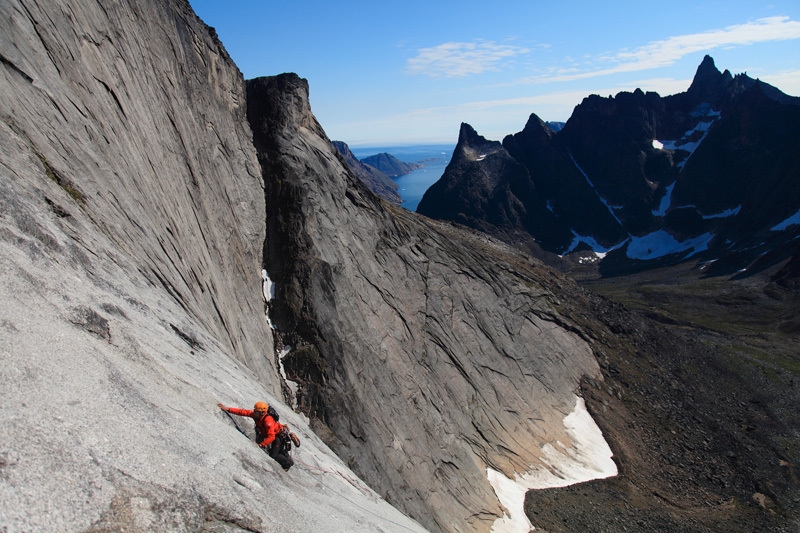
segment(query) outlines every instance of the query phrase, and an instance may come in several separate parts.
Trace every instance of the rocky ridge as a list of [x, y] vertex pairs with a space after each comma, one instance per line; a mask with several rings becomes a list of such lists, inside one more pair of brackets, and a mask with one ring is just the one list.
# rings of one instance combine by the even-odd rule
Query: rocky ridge
[[343, 158], [346, 165], [373, 193], [386, 200], [398, 205], [403, 201], [398, 192], [398, 186], [386, 173], [372, 165], [358, 160], [352, 152], [347, 144], [341, 141], [332, 141], [332, 143], [339, 153]]
[[[532, 113], [523, 131], [503, 138], [502, 146], [482, 159], [470, 156], [486, 139], [473, 146], [478, 134], [464, 135], [464, 126], [449, 169], [424, 195], [417, 212], [439, 219], [452, 220], [486, 231], [533, 253], [573, 254], [596, 261], [601, 253], [600, 271], [607, 276], [698, 258], [716, 262], [709, 273], [731, 274], [741, 270], [754, 274], [791, 256], [797, 249], [798, 225], [790, 223], [800, 210], [796, 192], [800, 179], [800, 129], [800, 100], [756, 79], [717, 70], [712, 57], [705, 56], [687, 92], [664, 97], [652, 92], [622, 92], [613, 97], [588, 96], [577, 106], [564, 128], [556, 132]], [[511, 163], [495, 165], [501, 158]]]

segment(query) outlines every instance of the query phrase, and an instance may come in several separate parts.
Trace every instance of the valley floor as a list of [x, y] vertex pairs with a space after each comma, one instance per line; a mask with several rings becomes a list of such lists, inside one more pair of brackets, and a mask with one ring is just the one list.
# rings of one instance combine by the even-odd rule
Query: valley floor
[[746, 279], [704, 278], [698, 265], [682, 265], [623, 277], [582, 280], [583, 286], [596, 295], [596, 313], [614, 335], [601, 341], [594, 349], [603, 369], [604, 382], [585, 380], [581, 389], [588, 407], [609, 442], [621, 475], [559, 489], [528, 492], [525, 510], [538, 531], [554, 533], [583, 531], [676, 532], [787, 532], [800, 530], [800, 484], [796, 467], [800, 461], [800, 362], [797, 294], [771, 283], [769, 271]]

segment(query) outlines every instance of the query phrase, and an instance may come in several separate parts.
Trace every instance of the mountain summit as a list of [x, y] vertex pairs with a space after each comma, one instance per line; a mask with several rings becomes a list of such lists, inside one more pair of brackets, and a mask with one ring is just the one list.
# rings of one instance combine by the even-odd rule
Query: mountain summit
[[[417, 212], [436, 218], [451, 220], [492, 233], [533, 253], [542, 250], [562, 255], [592, 251], [602, 255], [601, 272], [611, 274], [678, 262], [690, 258], [718, 261], [709, 272], [758, 271], [795, 253], [800, 225], [789, 223], [800, 211], [800, 101], [763, 82], [717, 69], [711, 56], [704, 57], [687, 92], [665, 97], [639, 90], [607, 98], [591, 95], [578, 105], [563, 129], [555, 133], [533, 114], [523, 130], [502, 140], [502, 156], [510, 160], [503, 168], [492, 166], [491, 159], [470, 158], [476, 134], [465, 135], [464, 125], [450, 166], [422, 199]], [[484, 186], [488, 181], [494, 184], [489, 192]]]

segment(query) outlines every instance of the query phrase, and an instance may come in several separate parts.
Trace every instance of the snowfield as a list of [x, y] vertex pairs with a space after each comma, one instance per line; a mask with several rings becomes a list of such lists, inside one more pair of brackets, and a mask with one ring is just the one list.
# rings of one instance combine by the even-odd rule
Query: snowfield
[[772, 228], [771, 227], [772, 231], [782, 231], [793, 225], [800, 225], [800, 211], [799, 211]]
[[598, 427], [587, 410], [583, 399], [576, 396], [576, 404], [573, 411], [563, 419], [565, 429], [572, 440], [572, 446], [568, 447], [557, 441], [555, 445], [548, 443], [542, 447], [543, 465], [539, 465], [512, 480], [502, 473], [491, 468], [487, 468], [487, 476], [503, 506], [507, 509], [508, 513], [493, 523], [492, 533], [527, 533], [534, 528], [523, 511], [525, 493], [530, 490], [562, 487], [595, 479], [601, 479], [617, 475], [617, 468], [612, 458], [613, 454]]
[[674, 253], [685, 252], [691, 252], [685, 257], [690, 257], [700, 252], [707, 250], [708, 244], [715, 236], [711, 233], [706, 233], [697, 237], [680, 242], [665, 230], [660, 230], [641, 237], [632, 237], [626, 253], [629, 258], [634, 259], [650, 260]]
[[[677, 140], [653, 140], [652, 145], [654, 149], [661, 150], [677, 151], [679, 150], [688, 152], [688, 157], [676, 165], [678, 168], [682, 169], [686, 162], [696, 150], [705, 138], [709, 130], [714, 123], [721, 118], [721, 113], [712, 109], [710, 103], [699, 104], [693, 115], [701, 119], [695, 127], [685, 132], [683, 136]], [[701, 137], [693, 142], [689, 140], [698, 132], [702, 133]]]
[[671, 201], [672, 193], [675, 187], [676, 183], [675, 182], [665, 188], [665, 193], [662, 199], [658, 210], [652, 211], [653, 216], [657, 216], [664, 217], [671, 206]]
[[740, 205], [735, 208], [729, 209], [719, 213], [710, 215], [701, 215], [703, 219], [708, 220], [708, 219], [727, 218], [737, 215], [741, 210], [742, 206]]

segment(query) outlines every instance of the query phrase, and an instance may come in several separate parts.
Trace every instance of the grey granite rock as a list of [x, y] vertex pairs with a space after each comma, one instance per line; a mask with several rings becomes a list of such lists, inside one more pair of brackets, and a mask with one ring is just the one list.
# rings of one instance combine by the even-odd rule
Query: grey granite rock
[[538, 464], [544, 443], [570, 443], [561, 420], [573, 409], [579, 381], [584, 376], [599, 376], [599, 369], [586, 340], [560, 317], [555, 290], [557, 275], [492, 239], [392, 207], [379, 200], [345, 168], [309, 108], [307, 82], [293, 74], [248, 80], [248, 112], [264, 173], [268, 201], [267, 264], [278, 289], [271, 316], [284, 342], [305, 353], [293, 360], [291, 353], [285, 360], [290, 376], [301, 384], [300, 406], [328, 436], [328, 442], [377, 492], [431, 529], [445, 531], [488, 531], [503, 511], [487, 479], [487, 466], [512, 476]]
[[[586, 335], [564, 316], [568, 283], [536, 262], [485, 236], [420, 217], [379, 200], [346, 168], [310, 111], [307, 83], [293, 75], [254, 80], [247, 86], [215, 36], [182, 0], [127, 0], [113, 4], [60, 0], [12, 0], [0, 4], [0, 393], [0, 525], [12, 531], [423, 531], [384, 499], [434, 531], [487, 531], [504, 511], [487, 479], [487, 467], [512, 475], [539, 464], [544, 443], [571, 443], [561, 421], [572, 410], [581, 377], [601, 378]], [[252, 423], [219, 412], [216, 402], [247, 407], [258, 399], [273, 403], [304, 441], [288, 474], [252, 444]], [[298, 381], [300, 415], [281, 403], [287, 389], [277, 369], [276, 348], [293, 347], [283, 361], [290, 379]], [[265, 303], [261, 267], [277, 284], [276, 298]], [[270, 330], [265, 308], [278, 330]]]
[[[265, 204], [261, 173], [245, 116], [243, 79], [216, 38], [182, 0], [124, 0], [120, 2], [85, 2], [77, 0], [8, 0], [0, 3], [0, 408], [0, 530], [34, 532], [155, 531], [423, 531], [364, 485], [308, 428], [303, 418], [281, 404], [281, 384], [274, 360], [273, 336], [266, 317], [261, 275]], [[272, 402], [304, 442], [295, 455], [299, 465], [286, 474], [247, 437], [253, 423], [233, 420], [215, 407], [217, 402], [248, 407], [257, 399]]]

